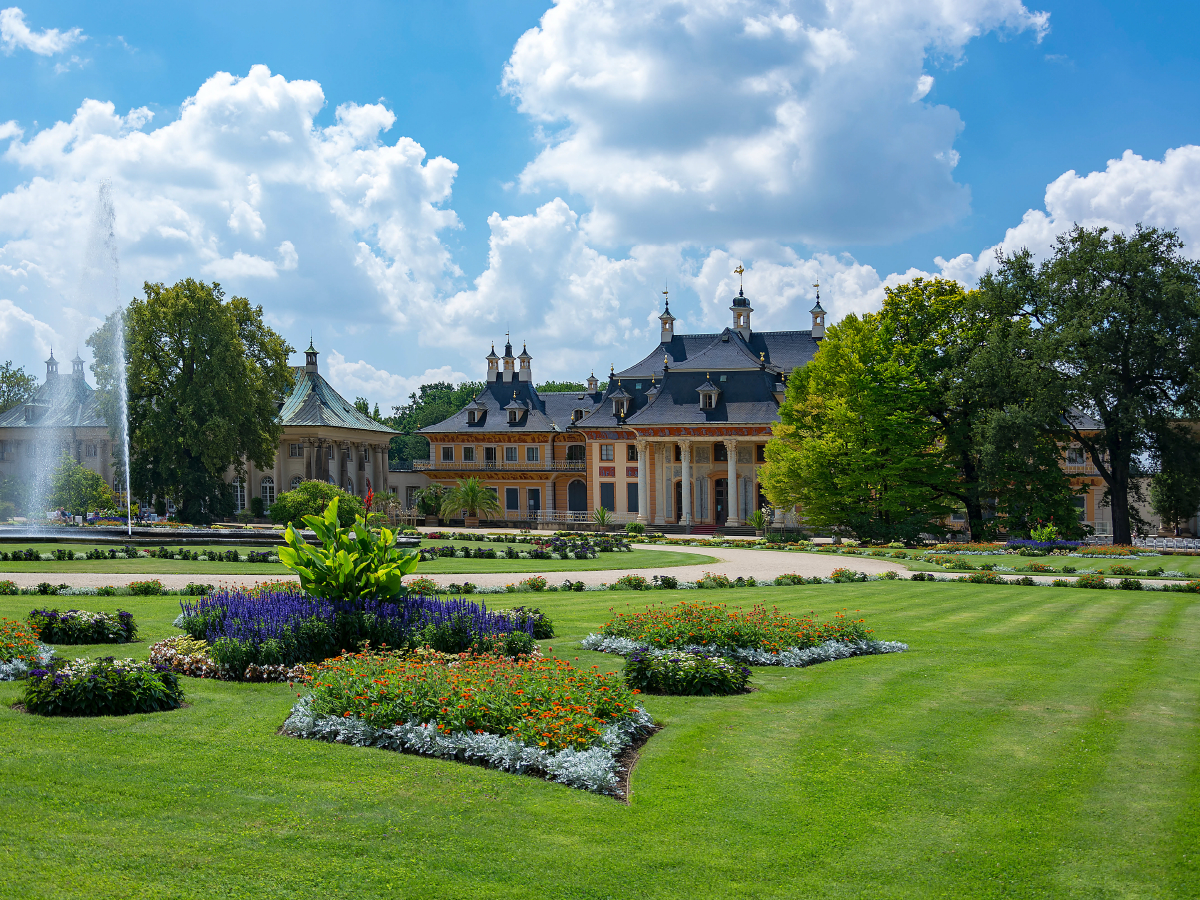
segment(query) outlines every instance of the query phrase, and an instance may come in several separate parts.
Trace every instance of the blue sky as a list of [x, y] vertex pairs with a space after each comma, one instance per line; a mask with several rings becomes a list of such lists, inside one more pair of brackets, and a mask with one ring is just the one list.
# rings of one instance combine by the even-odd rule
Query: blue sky
[[1137, 221], [1179, 228], [1190, 245], [1200, 230], [1194, 212], [1200, 185], [1200, 62], [1188, 44], [1200, 24], [1196, 6], [1182, 3], [1019, 3], [1014, 0], [947, 0], [938, 14], [902, 0], [876, 18], [873, 4], [751, 0], [726, 4], [570, 1], [547, 13], [547, 3], [141, 4], [26, 3], [0, 13], [0, 139], [0, 355], [39, 373], [51, 342], [72, 351], [112, 303], [82, 290], [80, 270], [99, 179], [114, 183], [123, 298], [146, 279], [211, 278], [263, 305], [272, 323], [299, 348], [312, 329], [331, 380], [345, 393], [393, 404], [424, 379], [478, 377], [489, 339], [527, 339], [538, 377], [576, 377], [643, 356], [664, 281], [687, 331], [725, 326], [734, 266], [744, 262], [758, 327], [806, 329], [813, 280], [835, 315], [877, 307], [883, 287], [921, 271], [974, 282], [996, 245], [1044, 250], [1073, 221], [1127, 228]]

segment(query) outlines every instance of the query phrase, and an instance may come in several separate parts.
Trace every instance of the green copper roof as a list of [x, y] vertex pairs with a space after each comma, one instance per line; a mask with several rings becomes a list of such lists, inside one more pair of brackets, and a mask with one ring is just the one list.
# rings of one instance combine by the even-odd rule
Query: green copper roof
[[362, 413], [335, 391], [319, 373], [306, 371], [303, 367], [294, 367], [295, 377], [293, 388], [279, 413], [279, 420], [283, 426], [327, 426], [372, 431], [390, 435], [398, 432]]

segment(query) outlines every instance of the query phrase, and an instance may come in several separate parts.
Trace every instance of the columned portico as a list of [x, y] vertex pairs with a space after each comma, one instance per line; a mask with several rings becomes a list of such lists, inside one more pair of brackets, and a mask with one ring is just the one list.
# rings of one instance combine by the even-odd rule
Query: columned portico
[[726, 524], [736, 526], [741, 525], [738, 484], [736, 467], [737, 449], [737, 441], [730, 439], [722, 441], [726, 449], [727, 461], [727, 517]]
[[655, 479], [656, 489], [656, 498], [654, 514], [654, 524], [661, 525], [666, 523], [665, 515], [667, 491], [669, 490], [668, 470], [670, 450], [669, 445], [659, 442], [652, 444], [655, 453], [656, 471]]
[[637, 521], [644, 524], [650, 521], [648, 489], [648, 474], [649, 448], [646, 441], [636, 441], [638, 460], [638, 510]]

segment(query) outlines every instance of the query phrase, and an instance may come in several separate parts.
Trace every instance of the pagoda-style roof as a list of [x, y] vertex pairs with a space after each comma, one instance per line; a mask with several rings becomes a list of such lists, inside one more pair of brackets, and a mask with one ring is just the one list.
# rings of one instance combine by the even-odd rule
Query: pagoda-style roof
[[336, 391], [317, 371], [306, 371], [305, 367], [293, 367], [294, 377], [293, 387], [278, 414], [278, 419], [283, 426], [334, 427], [376, 432], [391, 435], [399, 432], [373, 419], [356, 408]]

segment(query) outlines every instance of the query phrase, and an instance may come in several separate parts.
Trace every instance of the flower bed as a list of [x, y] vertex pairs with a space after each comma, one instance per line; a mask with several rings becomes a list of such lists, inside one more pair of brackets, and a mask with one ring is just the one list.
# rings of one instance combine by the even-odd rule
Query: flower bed
[[176, 674], [148, 662], [107, 657], [95, 660], [83, 659], [52, 664], [49, 669], [34, 669], [30, 671], [22, 701], [28, 712], [49, 716], [93, 716], [156, 712], [181, 707], [183, 696]]
[[0, 681], [16, 680], [23, 677], [32, 669], [49, 664], [54, 654], [53, 649], [41, 643], [26, 625], [18, 621], [0, 617]]
[[174, 549], [163, 546], [155, 549], [140, 550], [130, 544], [119, 548], [93, 548], [87, 551], [76, 551], [70, 548], [60, 548], [44, 554], [35, 548], [10, 551], [0, 551], [0, 561], [10, 562], [65, 561], [92, 560], [147, 559], [178, 560], [208, 562], [219, 562], [278, 563], [279, 559], [274, 551], [248, 551], [244, 554], [235, 549], [222, 550], [212, 549], [205, 551], [184, 548]]
[[751, 672], [749, 668], [732, 663], [718, 655], [707, 655], [699, 651], [670, 652], [662, 654], [635, 651], [626, 658], [623, 677], [629, 687], [648, 693], [670, 695], [701, 696], [727, 695], [747, 692]]
[[332, 602], [313, 597], [295, 589], [247, 591], [219, 590], [193, 603], [181, 603], [183, 614], [177, 622], [191, 637], [207, 641], [213, 659], [227, 677], [237, 677], [251, 666], [291, 666], [327, 659], [365, 642], [397, 648], [428, 646], [443, 652], [494, 652], [512, 657], [532, 650], [534, 621], [487, 610], [486, 606], [460, 599], [442, 599], [408, 596], [394, 601]]
[[637, 705], [634, 694], [617, 676], [579, 669], [562, 660], [529, 657], [517, 659], [489, 656], [447, 656], [434, 653], [361, 653], [334, 658], [315, 668], [309, 680], [310, 694], [295, 705], [283, 729], [294, 736], [470, 761], [513, 772], [536, 774], [573, 787], [615, 794], [619, 781], [618, 754], [653, 725], [649, 715]]
[[68, 610], [60, 612], [56, 609], [35, 609], [28, 614], [27, 621], [37, 637], [46, 642], [54, 644], [90, 644], [127, 643], [137, 640], [137, 629], [132, 613], [120, 609], [115, 613], [92, 612], [81, 610]]
[[805, 666], [831, 659], [907, 650], [905, 643], [876, 641], [862, 619], [848, 620], [840, 612], [832, 621], [820, 623], [811, 618], [794, 617], [757, 605], [749, 612], [720, 605], [683, 602], [671, 607], [648, 608], [645, 612], [630, 614], [621, 613], [604, 625], [599, 633], [589, 634], [581, 643], [585, 649], [628, 655], [635, 652], [647, 651], [660, 655], [664, 652], [682, 650], [721, 655], [751, 665]]
[[152, 644], [150, 650], [150, 662], [189, 677], [254, 682], [278, 682], [291, 681], [304, 677], [306, 670], [304, 666], [264, 665], [251, 664], [234, 677], [227, 671], [222, 669], [212, 658], [209, 646], [206, 641], [194, 639], [185, 635], [180, 635]]

